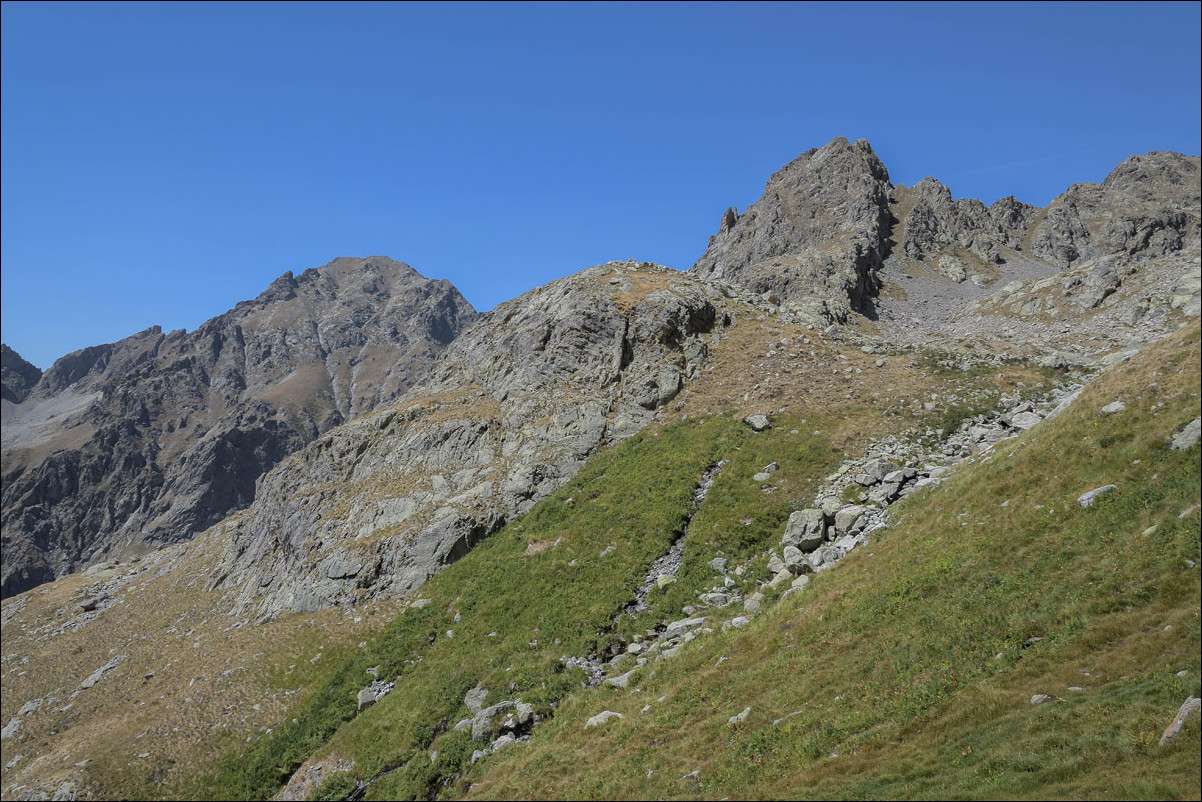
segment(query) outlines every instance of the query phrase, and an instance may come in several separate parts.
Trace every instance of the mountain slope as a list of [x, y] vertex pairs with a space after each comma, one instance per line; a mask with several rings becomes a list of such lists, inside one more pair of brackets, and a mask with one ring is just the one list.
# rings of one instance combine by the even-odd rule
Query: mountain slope
[[426, 280], [408, 266], [379, 256], [366, 259], [341, 259], [295, 277], [286, 272], [261, 295], [187, 333], [152, 328], [114, 344], [88, 348], [57, 360], [19, 404], [4, 406], [3, 593], [7, 596], [93, 562], [185, 539], [252, 501], [256, 479], [276, 462], [330, 428], [398, 397], [427, 370], [433, 358], [477, 315], [449, 282]]
[[[631, 261], [593, 267], [498, 306], [444, 348], [413, 387], [372, 412], [322, 432], [259, 479], [253, 503], [188, 543], [90, 569], [4, 601], [1, 720], [5, 796], [280, 798], [832, 796], [1196, 796], [1198, 718], [1163, 750], [1153, 744], [1187, 694], [1198, 694], [1198, 159], [1159, 153], [1127, 160], [1103, 188], [1074, 188], [1053, 203], [1067, 218], [1005, 199], [992, 207], [954, 198], [936, 181], [893, 187], [867, 144], [837, 140], [777, 172], [753, 214], [729, 215], [692, 274]], [[1035, 231], [1074, 230], [1075, 257], [1054, 264], [1055, 248], [1034, 253]], [[135, 362], [154, 332], [103, 360]], [[89, 386], [62, 387], [61, 415]], [[1080, 494], [1115, 484], [1087, 508]], [[1074, 403], [1067, 392], [1095, 375]]]

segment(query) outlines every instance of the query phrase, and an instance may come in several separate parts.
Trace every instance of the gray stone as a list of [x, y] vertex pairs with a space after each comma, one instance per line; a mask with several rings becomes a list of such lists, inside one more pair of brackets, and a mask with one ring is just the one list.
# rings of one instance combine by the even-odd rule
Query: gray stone
[[477, 713], [482, 709], [484, 699], [488, 696], [489, 690], [477, 687], [470, 690], [466, 693], [464, 703], [473, 713]]
[[[788, 520], [781, 544], [794, 547], [803, 552], [808, 552], [820, 546], [826, 540], [826, 517], [822, 510], [817, 508], [810, 508], [791, 513]], [[769, 567], [774, 573], [779, 569], [772, 569], [771, 563]]]
[[1009, 417], [1010, 424], [1014, 427], [1021, 430], [1026, 430], [1031, 428], [1042, 421], [1044, 419], [1036, 413], [1032, 412], [1022, 412]]
[[393, 689], [395, 683], [377, 680], [360, 690], [357, 695], [357, 699], [358, 711], [361, 711], [377, 702], [389, 694]]
[[730, 594], [722, 592], [709, 592], [702, 594], [698, 599], [707, 606], [716, 607], [723, 607], [735, 602], [735, 597]]
[[1085, 493], [1078, 497], [1077, 501], [1082, 508], [1087, 508], [1093, 505], [1098, 498], [1103, 495], [1117, 489], [1117, 485], [1110, 484], [1096, 488]]
[[745, 616], [738, 616], [723, 623], [722, 628], [724, 630], [741, 628], [748, 625], [750, 623], [750, 619]]
[[787, 566], [780, 556], [773, 552], [769, 556], [766, 568], [770, 573], [774, 574], [778, 573], [782, 570], [786, 570]]
[[497, 738], [491, 745], [490, 748], [493, 753], [503, 748], [517, 743], [517, 738], [513, 735], [509, 733], [506, 733]]
[[786, 545], [783, 551], [785, 567], [793, 574], [801, 574], [803, 565], [807, 565], [804, 553], [798, 548], [791, 545]]
[[728, 562], [727, 558], [717, 557], [709, 561], [708, 565], [716, 571], [725, 574]]
[[1030, 702], [1031, 705], [1038, 705], [1052, 702], [1056, 700], [1055, 696], [1047, 694], [1037, 694], [1031, 697]]
[[743, 421], [753, 429], [753, 431], [760, 432], [770, 428], [770, 423], [767, 417], [761, 414], [747, 416]]
[[1202, 418], [1197, 418], [1184, 425], [1172, 438], [1170, 442], [1170, 449], [1178, 451], [1184, 451], [1199, 443], [1200, 437], [1202, 437]]
[[689, 630], [699, 627], [705, 623], [706, 617], [695, 617], [674, 621], [668, 624], [662, 636], [666, 639], [680, 636]]
[[841, 508], [834, 516], [834, 525], [836, 533], [844, 534], [861, 531], [865, 524], [865, 515], [870, 509], [859, 505], [852, 505]]
[[611, 720], [624, 718], [622, 714], [612, 711], [607, 710], [591, 717], [586, 721], [585, 728], [589, 728], [603, 725]]
[[1172, 721], [1163, 733], [1158, 745], [1160, 747], [1166, 746], [1179, 732], [1189, 716], [1202, 710], [1202, 699], [1190, 696], [1181, 706]]
[[631, 677], [637, 670], [637, 668], [623, 674], [609, 678], [603, 681], [603, 683], [614, 687], [623, 689], [627, 688]]
[[23, 720], [18, 717], [12, 717], [0, 732], [0, 740], [8, 740], [15, 736], [19, 730]]
[[1117, 400], [1104, 406], [1099, 409], [1099, 414], [1103, 416], [1107, 416], [1119, 413], [1125, 411], [1126, 407], [1125, 403], [1120, 400]]
[[745, 722], [751, 711], [751, 707], [747, 707], [739, 713], [730, 717], [728, 721], [728, 726], [736, 726]]

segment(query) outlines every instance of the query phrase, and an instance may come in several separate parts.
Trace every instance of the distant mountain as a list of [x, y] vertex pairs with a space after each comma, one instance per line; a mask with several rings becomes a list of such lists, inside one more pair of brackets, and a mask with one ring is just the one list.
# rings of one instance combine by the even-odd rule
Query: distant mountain
[[3, 484], [3, 595], [9, 596], [104, 557], [120, 556], [188, 538], [253, 500], [256, 480], [264, 471], [323, 432], [399, 397], [428, 370], [433, 360], [478, 315], [450, 282], [425, 279], [408, 265], [383, 257], [343, 258], [296, 276], [286, 272], [255, 298], [187, 333], [149, 329], [115, 343], [90, 347], [61, 358], [44, 374], [4, 347]]

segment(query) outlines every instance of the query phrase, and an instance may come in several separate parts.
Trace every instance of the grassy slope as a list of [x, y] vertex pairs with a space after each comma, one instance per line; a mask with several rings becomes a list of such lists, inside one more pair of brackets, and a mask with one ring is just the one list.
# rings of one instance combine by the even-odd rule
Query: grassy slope
[[[1199, 451], [1173, 452], [1164, 443], [1179, 425], [1199, 415], [1199, 330], [1196, 324], [1091, 384], [1072, 410], [961, 471], [946, 485], [900, 504], [892, 528], [799, 594], [778, 603], [746, 630], [699, 641], [670, 663], [660, 663], [625, 691], [602, 689], [572, 695], [529, 743], [492, 755], [470, 770], [471, 795], [484, 797], [651, 798], [678, 797], [1199, 798], [1199, 716], [1166, 749], [1156, 747], [1162, 731], [1188, 694], [1199, 695]], [[1110, 482], [1120, 486], [1086, 511], [1075, 502], [1079, 493]], [[623, 713], [624, 720], [585, 730], [584, 720], [605, 708]], [[1096, 410], [1121, 397], [1127, 411], [1104, 418]], [[749, 706], [752, 710], [744, 724], [731, 727], [726, 719]], [[1037, 692], [1056, 695], [1052, 704], [1030, 705]]]
[[[432, 603], [407, 609], [387, 631], [347, 663], [294, 719], [179, 794], [219, 798], [251, 798], [269, 795], [306, 758], [356, 761], [352, 774], [329, 782], [323, 792], [335, 797], [353, 787], [352, 781], [380, 776], [368, 796], [424, 796], [464, 769], [475, 746], [466, 735], [446, 732], [456, 721], [470, 715], [463, 703], [465, 692], [478, 684], [491, 690], [487, 703], [520, 697], [543, 714], [579, 688], [582, 672], [562, 669], [561, 655], [585, 655], [608, 645], [613, 615], [631, 598], [651, 562], [666, 551], [693, 509], [693, 486], [707, 467], [722, 457], [728, 460], [701, 512], [693, 520], [681, 582], [662, 595], [652, 594], [652, 609], [635, 621], [627, 618], [619, 628], [629, 634], [679, 614], [679, 609], [713, 573], [692, 570], [721, 553], [733, 559], [752, 556], [776, 540], [795, 500], [812, 494], [812, 482], [841, 458], [809, 420], [804, 434], [783, 424], [760, 436], [729, 418], [712, 418], [641, 435], [591, 461], [576, 479], [521, 520], [498, 533], [424, 585], [420, 593]], [[356, 717], [353, 694], [367, 683], [366, 668], [378, 665], [381, 678], [401, 677], [391, 695]], [[764, 494], [751, 476], [773, 459], [779, 462], [776, 493]], [[426, 757], [430, 748], [440, 753], [437, 762]], [[744, 580], [754, 584], [754, 570]]]

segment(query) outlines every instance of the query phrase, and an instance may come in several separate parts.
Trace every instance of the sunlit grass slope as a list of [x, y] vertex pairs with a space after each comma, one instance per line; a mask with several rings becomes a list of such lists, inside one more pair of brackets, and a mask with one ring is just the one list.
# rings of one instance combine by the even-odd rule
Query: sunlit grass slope
[[[823, 432], [825, 421], [782, 418], [772, 430], [759, 434], [732, 418], [714, 417], [640, 435], [594, 458], [571, 483], [422, 586], [419, 595], [430, 602], [414, 604], [311, 697], [306, 707], [270, 734], [231, 757], [197, 783], [176, 790], [180, 795], [219, 798], [260, 798], [274, 794], [295, 769], [311, 757], [330, 765], [354, 763], [353, 770], [326, 779], [319, 794], [338, 798], [369, 779], [368, 798], [427, 796], [469, 767], [474, 745], [466, 733], [450, 732], [454, 722], [471, 715], [464, 704], [465, 692], [478, 685], [491, 690], [486, 704], [520, 697], [542, 715], [580, 688], [583, 671], [565, 668], [560, 658], [599, 652], [620, 635], [653, 626], [666, 617], [679, 617], [681, 604], [694, 600], [702, 584], [714, 582], [713, 569], [695, 569], [721, 553], [733, 561], [755, 555], [778, 540], [793, 503], [813, 493], [813, 483], [842, 459]], [[679, 583], [650, 597], [652, 610], [614, 626], [613, 620], [634, 595], [652, 561], [665, 553], [695, 511]], [[395, 691], [357, 716], [355, 694], [371, 680], [365, 670], [377, 666], [380, 678], [398, 678]], [[728, 460], [700, 512], [695, 509], [693, 489], [707, 468], [720, 460]], [[766, 494], [751, 477], [770, 461], [779, 461], [774, 493]], [[858, 413], [831, 426], [863, 426], [870, 413]], [[742, 580], [754, 590], [755, 570]]]
[[[948, 484], [905, 500], [895, 509], [893, 525], [800, 593], [783, 599], [745, 629], [696, 641], [674, 660], [657, 664], [625, 691], [606, 688], [572, 694], [528, 742], [481, 760], [449, 793], [490, 798], [1199, 798], [1200, 718], [1195, 714], [1174, 741], [1158, 747], [1162, 732], [1187, 696], [1200, 694], [1199, 449], [1171, 451], [1166, 442], [1180, 426], [1199, 415], [1199, 330], [1196, 323], [1093, 382], [1070, 410], [955, 474]], [[1105, 484], [1118, 485], [1086, 510], [1077, 503], [1078, 495]], [[587, 730], [584, 721], [604, 709], [625, 717]], [[1104, 416], [1099, 408], [1121, 398], [1127, 410]], [[747, 707], [751, 711], [740, 725], [727, 722]], [[1035, 694], [1051, 694], [1055, 701], [1032, 705]]]

